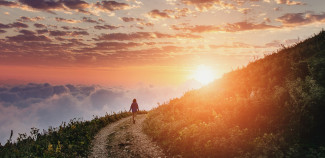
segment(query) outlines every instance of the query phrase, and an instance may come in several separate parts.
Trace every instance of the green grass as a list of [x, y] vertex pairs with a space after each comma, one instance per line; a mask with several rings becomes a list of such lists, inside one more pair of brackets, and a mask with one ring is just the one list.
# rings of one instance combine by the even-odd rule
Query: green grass
[[164, 104], [149, 112], [144, 126], [145, 132], [156, 141], [171, 155], [181, 155], [185, 157], [308, 157], [325, 157], [325, 70], [325, 32], [323, 31], [313, 37], [277, 52], [257, 61], [250, 63], [245, 67], [226, 74], [220, 79], [198, 90], [190, 91], [180, 98], [174, 99], [168, 103]]
[[[38, 129], [32, 127], [31, 135], [27, 136], [27, 134], [20, 134], [19, 138], [14, 142], [8, 141], [4, 146], [0, 146], [0, 157], [8, 158], [23, 157], [85, 157], [89, 154], [91, 146], [91, 141], [99, 130], [109, 124], [118, 120], [133, 115], [129, 112], [121, 112], [119, 113], [114, 113], [110, 115], [106, 115], [102, 117], [96, 117], [89, 121], [81, 121], [76, 119], [72, 119], [69, 123], [64, 123], [56, 128], [52, 128], [48, 129], [46, 133], [41, 134]], [[138, 113], [146, 113], [146, 111], [141, 111]]]

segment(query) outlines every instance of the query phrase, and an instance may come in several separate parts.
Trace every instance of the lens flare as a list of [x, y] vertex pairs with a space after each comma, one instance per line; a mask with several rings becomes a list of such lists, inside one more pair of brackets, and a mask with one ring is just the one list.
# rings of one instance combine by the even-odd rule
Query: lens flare
[[201, 84], [205, 85], [211, 82], [215, 79], [215, 76], [211, 68], [207, 66], [203, 65], [199, 65], [196, 70], [194, 75], [194, 79], [201, 83]]

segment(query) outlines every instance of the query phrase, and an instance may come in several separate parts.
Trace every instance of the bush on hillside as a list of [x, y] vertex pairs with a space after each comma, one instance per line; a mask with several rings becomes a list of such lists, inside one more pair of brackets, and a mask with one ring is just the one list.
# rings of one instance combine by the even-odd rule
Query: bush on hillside
[[[114, 122], [122, 118], [132, 115], [132, 113], [128, 112], [122, 112], [118, 113], [114, 113], [110, 115], [107, 114], [103, 117], [96, 117], [89, 121], [82, 121], [77, 119], [73, 119], [68, 123], [62, 123], [59, 127], [55, 128], [50, 128], [46, 131], [40, 134], [39, 129], [32, 128], [29, 136], [26, 134], [20, 134], [16, 142], [9, 141], [3, 146], [0, 145], [0, 157], [6, 157], [10, 158], [21, 157], [85, 157], [89, 154], [91, 145], [91, 141], [97, 132], [102, 128], [110, 123]], [[146, 113], [146, 111], [141, 111], [138, 113], [142, 114]]]
[[283, 49], [276, 53], [268, 55], [264, 58], [248, 64], [245, 68], [239, 69], [226, 74], [220, 79], [200, 89], [187, 92], [183, 97], [174, 99], [168, 103], [161, 105], [149, 113], [145, 123], [145, 132], [151, 136], [168, 152], [172, 155], [181, 155], [185, 157], [325, 157], [325, 84], [325, 32], [323, 31], [317, 35], [304, 41]]

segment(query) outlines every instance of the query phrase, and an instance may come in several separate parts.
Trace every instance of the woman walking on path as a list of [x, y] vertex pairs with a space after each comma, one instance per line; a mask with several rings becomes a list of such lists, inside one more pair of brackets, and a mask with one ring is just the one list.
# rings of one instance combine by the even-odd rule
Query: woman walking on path
[[140, 110], [139, 109], [138, 105], [135, 98], [134, 100], [133, 98], [133, 103], [132, 103], [129, 111], [133, 110], [132, 111], [133, 117], [133, 122], [135, 125], [135, 120], [136, 112]]

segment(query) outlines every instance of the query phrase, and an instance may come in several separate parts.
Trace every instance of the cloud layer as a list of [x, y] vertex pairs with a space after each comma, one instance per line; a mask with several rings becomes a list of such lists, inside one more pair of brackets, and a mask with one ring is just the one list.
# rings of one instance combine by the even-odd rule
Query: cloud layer
[[14, 131], [16, 137], [18, 133], [29, 132], [30, 127], [36, 127], [42, 129], [46, 129], [50, 126], [56, 127], [63, 121], [68, 121], [71, 119], [76, 118], [91, 119], [94, 115], [98, 115], [102, 116], [106, 113], [117, 112], [123, 110], [128, 110], [131, 102], [133, 98], [137, 98], [141, 110], [148, 110], [156, 106], [158, 102], [168, 101], [171, 97], [179, 96], [185, 91], [191, 88], [197, 88], [198, 84], [189, 83], [177, 88], [173, 88], [159, 87], [151, 85], [146, 85], [140, 84], [135, 89], [112, 88], [106, 88], [94, 85], [90, 86], [66, 84], [68, 85], [53, 85], [46, 83], [42, 84], [31, 83], [23, 85], [6, 85], [0, 86], [0, 142], [3, 143], [9, 138], [10, 130]]
[[[123, 0], [119, 1], [109, 0], [100, 1], [80, 0], [0, 0], [0, 7], [7, 9], [0, 17], [5, 20], [0, 21], [0, 65], [36, 65], [51, 66], [55, 65], [66, 66], [114, 66], [124, 64], [130, 66], [134, 63], [140, 63], [148, 59], [165, 63], [166, 59], [177, 61], [186, 54], [198, 52], [194, 55], [200, 56], [201, 52], [218, 53], [205, 49], [210, 45], [221, 45], [228, 40], [226, 36], [233, 37], [231, 42], [239, 42], [235, 39], [241, 39], [240, 34], [256, 35], [284, 30], [302, 29], [306, 25], [321, 28], [317, 25], [325, 25], [324, 13], [317, 9], [313, 10], [312, 6], [321, 6], [322, 1], [318, 0], [309, 3], [310, 5], [302, 1], [295, 0], [170, 0], [157, 3], [147, 0], [140, 1], [134, 0]], [[274, 36], [268, 41], [263, 42], [268, 43], [281, 37]], [[201, 47], [202, 51], [196, 51], [191, 47]], [[267, 8], [275, 8], [276, 12]]]

